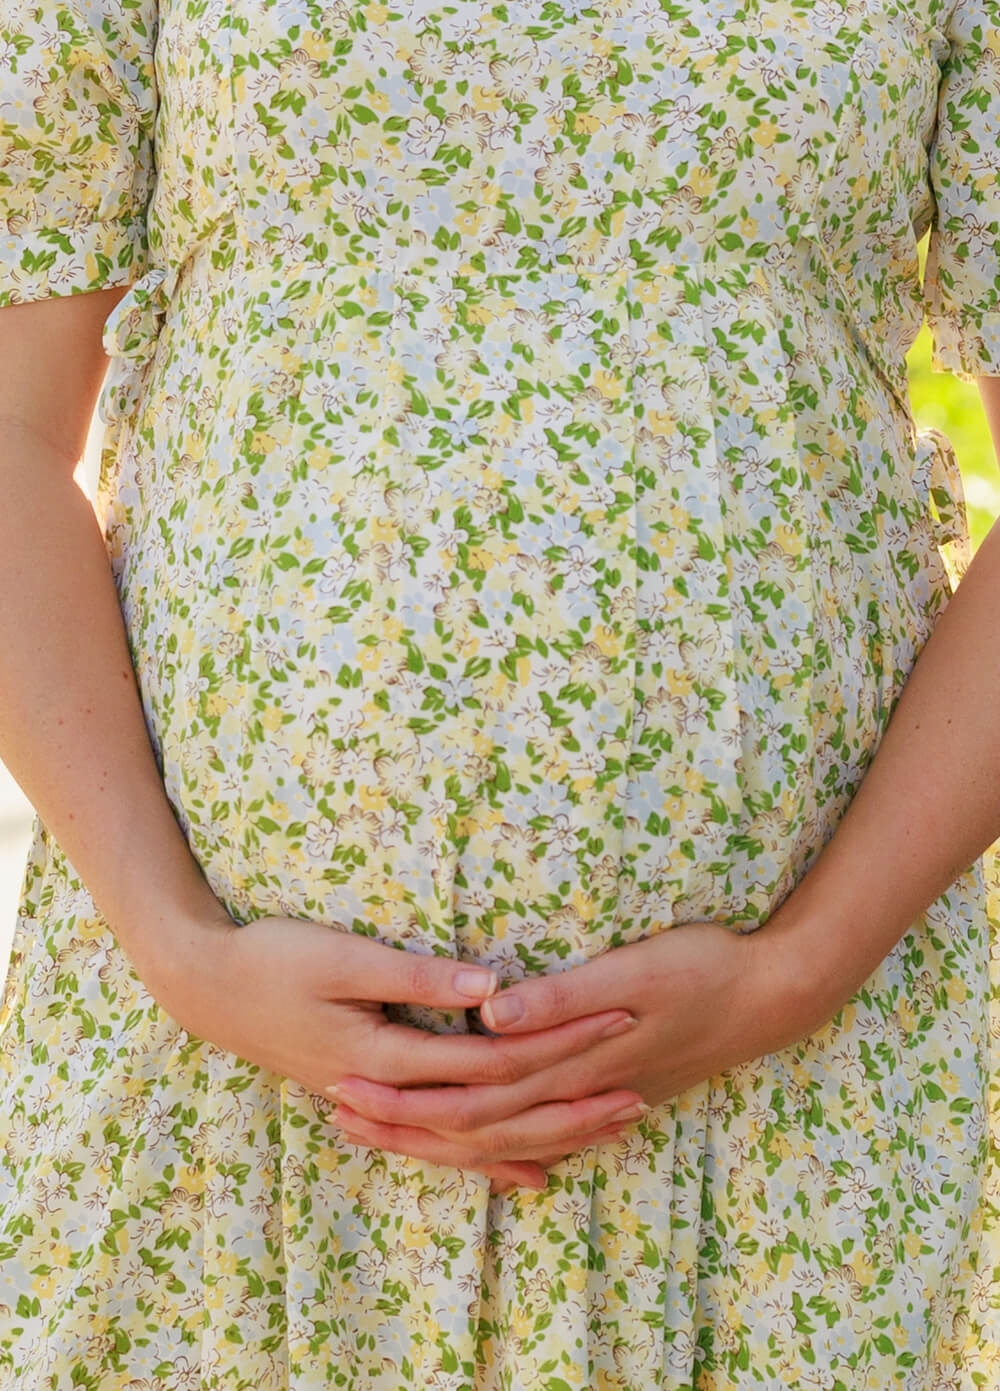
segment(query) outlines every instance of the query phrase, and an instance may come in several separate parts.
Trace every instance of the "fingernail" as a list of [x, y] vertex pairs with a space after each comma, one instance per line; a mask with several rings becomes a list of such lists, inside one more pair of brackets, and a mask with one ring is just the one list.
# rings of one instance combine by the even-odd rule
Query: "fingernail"
[[343, 1095], [342, 1090], [339, 1085], [334, 1084], [324, 1089], [326, 1095], [335, 1101], [340, 1100]]
[[637, 1025], [638, 1021], [636, 1017], [630, 1014], [623, 1018], [616, 1020], [607, 1026], [600, 1035], [600, 1039], [606, 1039], [617, 1036], [629, 1031]]
[[502, 994], [484, 1003], [480, 1009], [480, 1014], [488, 1028], [498, 1029], [509, 1025], [520, 1019], [524, 1013], [524, 1005], [522, 1000], [514, 994]]
[[650, 1111], [651, 1107], [643, 1101], [632, 1103], [616, 1112], [609, 1118], [607, 1124], [635, 1120], [639, 1119]]
[[497, 988], [499, 981], [495, 973], [487, 969], [466, 967], [457, 971], [453, 978], [454, 989], [459, 993], [476, 1000], [482, 1000], [491, 995]]

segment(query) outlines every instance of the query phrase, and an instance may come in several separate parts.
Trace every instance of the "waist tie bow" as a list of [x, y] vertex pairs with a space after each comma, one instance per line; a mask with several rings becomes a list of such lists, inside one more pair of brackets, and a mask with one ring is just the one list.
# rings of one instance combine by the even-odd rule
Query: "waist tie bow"
[[103, 348], [111, 361], [98, 408], [100, 418], [106, 426], [111, 426], [133, 415], [141, 399], [146, 373], [153, 357], [158, 339], [178, 278], [176, 268], [154, 267], [134, 283], [108, 316], [103, 329]]
[[958, 462], [951, 439], [940, 430], [930, 427], [916, 430], [916, 481], [920, 495], [927, 499], [936, 543], [944, 556], [953, 584], [961, 580], [972, 558], [972, 546], [968, 524], [966, 500]]

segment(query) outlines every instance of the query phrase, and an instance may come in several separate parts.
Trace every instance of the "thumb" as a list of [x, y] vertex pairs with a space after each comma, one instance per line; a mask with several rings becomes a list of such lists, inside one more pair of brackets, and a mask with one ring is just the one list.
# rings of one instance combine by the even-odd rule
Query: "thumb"
[[610, 969], [607, 961], [595, 960], [557, 974], [524, 980], [487, 998], [478, 1010], [485, 1026], [495, 1032], [520, 1033], [550, 1028], [567, 1021], [613, 1009], [629, 1009], [629, 1002], [619, 997], [622, 993], [616, 972]]
[[465, 1009], [477, 1007], [497, 989], [498, 977], [489, 969], [450, 958], [423, 954], [388, 946], [359, 935], [350, 933], [338, 936], [334, 947], [337, 953], [335, 976], [337, 992], [345, 997], [383, 1003], [419, 1004], [433, 1007]]

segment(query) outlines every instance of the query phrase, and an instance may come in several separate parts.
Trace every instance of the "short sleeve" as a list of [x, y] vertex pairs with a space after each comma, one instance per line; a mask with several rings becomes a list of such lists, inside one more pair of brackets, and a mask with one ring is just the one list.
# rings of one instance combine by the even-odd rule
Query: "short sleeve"
[[146, 217], [154, 176], [153, 130], [156, 112], [156, 87], [153, 62], [157, 20], [157, 0], [0, 0], [0, 305], [129, 284], [145, 272], [148, 251]]
[[933, 339], [932, 367], [968, 379], [984, 375], [1000, 375], [1000, 0], [957, 0], [945, 31], [950, 47], [941, 69], [936, 128], [929, 150], [929, 177], [935, 204], [923, 287], [926, 315]]

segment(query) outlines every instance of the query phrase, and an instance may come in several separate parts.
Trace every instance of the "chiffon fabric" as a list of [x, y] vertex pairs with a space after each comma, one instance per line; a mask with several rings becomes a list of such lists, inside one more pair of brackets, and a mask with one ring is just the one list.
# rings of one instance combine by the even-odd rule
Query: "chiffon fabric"
[[[106, 323], [105, 446], [98, 504], [152, 737], [173, 807], [210, 884], [240, 923], [277, 913], [494, 965], [505, 978], [559, 971], [681, 922], [764, 925], [838, 823], [942, 605], [966, 541], [949, 440], [911, 420], [903, 358], [926, 314], [941, 371], [1000, 375], [1000, 3], [996, 0], [459, 0], [0, 0], [0, 304], [128, 285]], [[491, 1196], [484, 1177], [350, 1144], [325, 1121], [327, 1102], [181, 1030], [144, 989], [62, 850], [38, 824], [24, 886], [0, 1036], [0, 1386], [24, 1391], [752, 1391], [966, 1391], [1000, 1382], [996, 1152], [989, 1139], [997, 1031], [984, 874], [968, 872], [921, 918], [837, 1017], [811, 1038], [692, 1087], [611, 1142], [556, 1165], [546, 1191]], [[463, 1030], [463, 1016], [402, 1010], [425, 1029]], [[931, 229], [923, 278], [916, 243]]]

